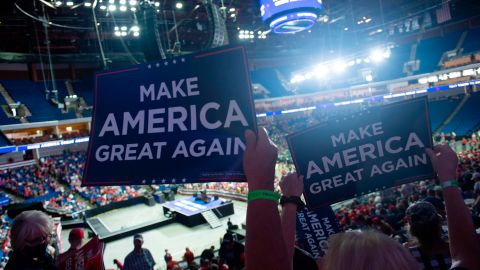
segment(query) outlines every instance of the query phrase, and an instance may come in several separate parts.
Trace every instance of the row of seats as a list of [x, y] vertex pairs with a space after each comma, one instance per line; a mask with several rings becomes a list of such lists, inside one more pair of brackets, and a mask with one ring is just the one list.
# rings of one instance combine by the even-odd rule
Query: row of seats
[[458, 136], [462, 136], [467, 134], [475, 128], [479, 126], [480, 122], [480, 105], [480, 93], [478, 92], [472, 94], [465, 103], [460, 110], [449, 123], [442, 128], [442, 131], [446, 133], [455, 132]]
[[[1, 82], [15, 101], [25, 104], [29, 109], [32, 115], [27, 119], [32, 122], [55, 120], [61, 120], [74, 118], [76, 117], [75, 113], [62, 113], [60, 109], [55, 105], [49, 102], [45, 97], [44, 87], [43, 82], [37, 83], [27, 80], [3, 80]], [[59, 93], [59, 97], [65, 96], [67, 92], [64, 83], [58, 81], [57, 86]]]

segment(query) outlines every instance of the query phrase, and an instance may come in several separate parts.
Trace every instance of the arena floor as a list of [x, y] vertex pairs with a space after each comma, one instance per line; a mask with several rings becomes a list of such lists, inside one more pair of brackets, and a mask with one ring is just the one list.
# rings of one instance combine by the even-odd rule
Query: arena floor
[[[235, 214], [221, 219], [223, 226], [213, 229], [207, 224], [205, 224], [190, 228], [178, 223], [168, 225], [152, 230], [143, 233], [144, 241], [144, 247], [149, 249], [152, 253], [157, 264], [155, 269], [165, 269], [166, 267], [163, 257], [165, 248], [172, 254], [174, 260], [180, 261], [185, 251], [185, 247], [189, 247], [196, 256], [200, 255], [203, 250], [213, 245], [218, 249], [220, 239], [226, 231], [228, 218], [231, 218], [232, 223], [240, 225], [243, 222], [245, 222], [247, 205], [245, 202], [234, 201], [234, 208]], [[101, 218], [102, 221], [110, 230], [115, 231], [124, 227], [128, 227], [162, 217], [163, 219], [163, 211], [162, 206], [158, 204], [152, 207], [143, 204], [115, 210], [96, 216]], [[124, 260], [125, 256], [133, 249], [133, 237], [128, 237], [117, 241], [109, 242], [106, 246], [104, 257], [106, 269], [116, 269], [113, 263], [114, 259]], [[69, 229], [62, 232], [63, 251], [69, 248], [68, 239]], [[182, 196], [176, 196], [176, 200], [182, 198]]]

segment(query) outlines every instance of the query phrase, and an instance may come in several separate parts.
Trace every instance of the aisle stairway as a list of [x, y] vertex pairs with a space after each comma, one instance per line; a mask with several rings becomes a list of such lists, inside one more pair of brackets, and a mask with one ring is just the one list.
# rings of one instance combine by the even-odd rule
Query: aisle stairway
[[[6, 88], [0, 83], [0, 93], [3, 97], [7, 105], [8, 104], [14, 104], [16, 103], [14, 99], [11, 96]], [[24, 110], [26, 116], [30, 116], [31, 114], [31, 113], [28, 108], [28, 107], [22, 104], [23, 105], [20, 105], [19, 109]], [[26, 118], [22, 118], [18, 120], [22, 123], [28, 123], [28, 121]], [[6, 115], [8, 116], [8, 113], [4, 110], [3, 110]]]

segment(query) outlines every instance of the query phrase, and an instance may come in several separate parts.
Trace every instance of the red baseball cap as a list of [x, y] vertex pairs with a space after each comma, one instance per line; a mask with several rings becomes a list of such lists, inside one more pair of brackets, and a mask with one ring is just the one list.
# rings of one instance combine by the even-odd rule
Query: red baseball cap
[[75, 228], [71, 230], [69, 235], [69, 239], [71, 240], [76, 239], [83, 239], [84, 237], [84, 231], [80, 228]]

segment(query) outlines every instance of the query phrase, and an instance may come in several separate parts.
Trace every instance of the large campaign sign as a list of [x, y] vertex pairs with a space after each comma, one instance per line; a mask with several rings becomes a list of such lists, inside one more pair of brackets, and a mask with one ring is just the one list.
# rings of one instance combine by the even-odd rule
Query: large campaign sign
[[310, 209], [330, 204], [375, 191], [417, 180], [433, 177], [433, 169], [424, 148], [432, 148], [432, 140], [428, 110], [428, 101], [426, 97], [372, 108], [364, 112], [321, 124], [288, 136], [289, 147], [298, 172], [304, 176], [304, 196]]
[[59, 255], [56, 260], [56, 265], [59, 270], [104, 270], [103, 257], [103, 250], [104, 246], [102, 242], [96, 236], [78, 250], [70, 250], [64, 253]]
[[296, 238], [297, 246], [309, 253], [313, 258], [317, 259], [323, 256], [327, 248], [327, 243], [330, 236], [340, 232], [341, 230], [337, 220], [335, 214], [330, 206], [315, 209], [314, 211], [310, 211], [306, 208], [303, 209], [297, 212], [296, 223]]
[[227, 181], [246, 181], [242, 167], [242, 159], [245, 148], [244, 133], [246, 129], [256, 130], [256, 121], [248, 69], [244, 47], [224, 47], [213, 51], [143, 64], [96, 74], [95, 79], [95, 100], [88, 156], [82, 185], [156, 184]]

